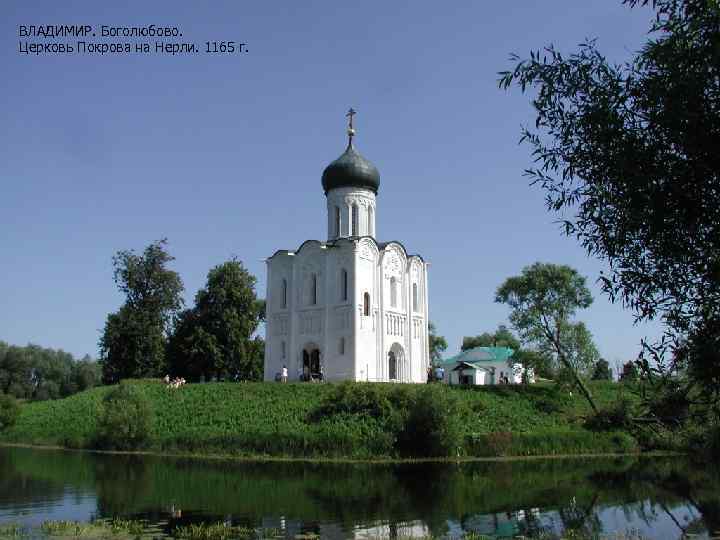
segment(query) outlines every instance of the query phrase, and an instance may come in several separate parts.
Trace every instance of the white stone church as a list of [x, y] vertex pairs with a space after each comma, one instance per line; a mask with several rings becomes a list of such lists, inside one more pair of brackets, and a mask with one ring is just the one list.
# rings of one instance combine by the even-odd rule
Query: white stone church
[[349, 111], [348, 145], [344, 153], [323, 171], [322, 184], [327, 201], [327, 241], [307, 240], [294, 251], [279, 250], [267, 260], [267, 313], [264, 379], [272, 382], [287, 367], [289, 380], [330, 380], [426, 382], [429, 363], [428, 336], [427, 263], [418, 255], [409, 255], [400, 241], [378, 242], [376, 238], [377, 195], [380, 182], [378, 169], [354, 149], [353, 109]]

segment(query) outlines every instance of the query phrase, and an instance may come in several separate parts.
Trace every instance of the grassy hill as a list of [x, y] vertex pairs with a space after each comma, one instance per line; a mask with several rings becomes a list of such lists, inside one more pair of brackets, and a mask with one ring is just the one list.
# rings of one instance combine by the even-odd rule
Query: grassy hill
[[[162, 452], [249, 456], [375, 459], [399, 456], [394, 446], [395, 427], [409, 407], [426, 391], [453, 405], [441, 413], [461, 424], [462, 441], [452, 454], [475, 456], [576, 454], [637, 451], [637, 442], [627, 433], [592, 432], [582, 426], [590, 410], [581, 396], [561, 391], [550, 385], [451, 388], [441, 385], [347, 384], [216, 383], [187, 385], [178, 389], [170, 389], [158, 381], [130, 381], [134, 388], [146, 398], [154, 414], [148, 449]], [[93, 447], [105, 396], [113, 387], [99, 387], [59, 400], [23, 404], [17, 424], [0, 433], [0, 442], [66, 446], [72, 448]], [[620, 384], [593, 383], [591, 389], [600, 406], [607, 406], [628, 395]]]

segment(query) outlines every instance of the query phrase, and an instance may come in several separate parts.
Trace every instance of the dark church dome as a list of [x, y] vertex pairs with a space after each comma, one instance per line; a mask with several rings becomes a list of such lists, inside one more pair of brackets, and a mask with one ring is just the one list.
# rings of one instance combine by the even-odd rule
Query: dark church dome
[[345, 187], [353, 187], [370, 189], [377, 194], [380, 181], [379, 173], [376, 167], [369, 161], [362, 156], [355, 150], [354, 146], [350, 143], [344, 153], [329, 165], [325, 169], [322, 176], [322, 185], [326, 194], [333, 189]]

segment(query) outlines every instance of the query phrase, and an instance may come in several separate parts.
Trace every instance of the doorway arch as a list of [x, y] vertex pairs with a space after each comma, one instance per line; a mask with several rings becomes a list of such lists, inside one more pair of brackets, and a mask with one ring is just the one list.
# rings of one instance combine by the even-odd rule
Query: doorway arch
[[302, 350], [301, 380], [307, 381], [320, 379], [322, 374], [321, 355], [319, 347], [314, 343], [307, 343]]
[[405, 382], [409, 380], [409, 374], [405, 360], [405, 355], [403, 347], [397, 342], [393, 344], [388, 352], [386, 361], [387, 377], [389, 381]]

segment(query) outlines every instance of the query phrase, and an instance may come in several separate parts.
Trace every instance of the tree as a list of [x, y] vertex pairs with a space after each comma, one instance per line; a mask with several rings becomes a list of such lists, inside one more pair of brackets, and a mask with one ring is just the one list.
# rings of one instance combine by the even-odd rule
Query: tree
[[564, 233], [576, 237], [587, 252], [608, 262], [610, 272], [601, 276], [602, 287], [612, 300], [620, 300], [635, 311], [639, 321], [661, 317], [668, 325], [667, 339], [644, 349], [657, 364], [643, 363], [647, 376], [656, 373], [667, 379], [679, 363], [688, 365], [689, 381], [711, 402], [720, 400], [720, 214], [720, 104], [718, 42], [720, 31], [720, 9], [714, 0], [624, 0], [630, 7], [651, 4], [657, 14], [650, 33], [655, 34], [630, 61], [614, 66], [599, 51], [594, 40], [581, 45], [579, 51], [565, 57], [551, 46], [531, 52], [528, 60], [512, 57], [517, 63], [512, 71], [502, 72], [499, 84], [505, 89], [516, 83], [523, 92], [533, 87], [537, 92], [532, 101], [537, 115], [534, 130], [524, 128], [521, 140], [530, 144], [537, 166], [526, 171], [528, 177], [545, 190], [548, 208], [564, 216]]
[[557, 361], [570, 375], [593, 409], [598, 411], [589, 390], [582, 380], [578, 362], [582, 357], [580, 351], [583, 345], [581, 337], [584, 333], [577, 324], [573, 325], [570, 320], [578, 309], [590, 307], [593, 299], [585, 283], [586, 279], [569, 266], [541, 263], [539, 262], [523, 269], [521, 275], [508, 278], [496, 291], [496, 302], [507, 304], [511, 309], [509, 319], [524, 342], [535, 344], [540, 350], [551, 351]]
[[607, 361], [601, 358], [596, 362], [593, 370], [592, 379], [595, 380], [612, 380], [612, 371]]
[[493, 333], [486, 332], [476, 336], [469, 337], [465, 336], [462, 342], [461, 351], [468, 350], [477, 347], [506, 347], [518, 351], [522, 348], [520, 342], [505, 325], [499, 325], [498, 329]]
[[561, 330], [561, 340], [565, 345], [565, 350], [567, 359], [571, 366], [573, 371], [585, 378], [590, 378], [593, 368], [600, 358], [599, 353], [593, 341], [592, 335], [583, 322], [565, 324]]
[[181, 313], [177, 319], [175, 330], [168, 343], [168, 354], [173, 374], [185, 376], [192, 380], [209, 380], [213, 378], [229, 380], [259, 380], [263, 377], [264, 343], [260, 337], [253, 337], [264, 317], [265, 302], [257, 298], [255, 291], [256, 278], [247, 271], [240, 261], [232, 260], [212, 268], [208, 274], [206, 286], [197, 293], [194, 307]]
[[10, 427], [15, 424], [20, 412], [20, 408], [14, 396], [0, 392], [0, 431]]
[[103, 372], [103, 380], [107, 383], [114, 383], [129, 377], [160, 377], [166, 370], [165, 354], [166, 340], [174, 314], [182, 307], [183, 284], [179, 275], [166, 267], [174, 259], [165, 249], [168, 240], [163, 239], [149, 245], [140, 256], [129, 250], [120, 251], [113, 257], [114, 279], [120, 291], [125, 294], [126, 300], [119, 311], [108, 316], [100, 343], [100, 360]]
[[438, 335], [436, 328], [433, 322], [430, 322], [428, 327], [429, 337], [429, 344], [430, 360], [432, 365], [438, 364], [442, 359], [442, 353], [447, 349], [448, 345], [445, 337]]
[[638, 369], [636, 363], [632, 361], [629, 361], [623, 364], [622, 371], [619, 377], [620, 380], [625, 382], [630, 381], [637, 381], [639, 377]]
[[[43, 400], [64, 397], [98, 384], [99, 365], [87, 356], [81, 361], [76, 361], [72, 355], [63, 351], [46, 348], [31, 344], [24, 347], [11, 346], [0, 341], [0, 393], [4, 392], [21, 399]], [[82, 385], [78, 384], [77, 377], [80, 371], [94, 374]]]

